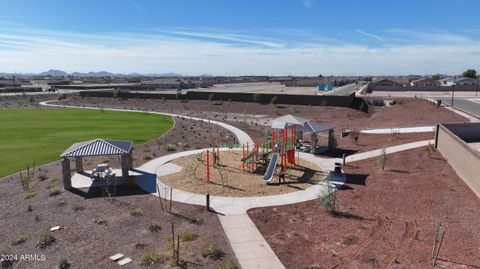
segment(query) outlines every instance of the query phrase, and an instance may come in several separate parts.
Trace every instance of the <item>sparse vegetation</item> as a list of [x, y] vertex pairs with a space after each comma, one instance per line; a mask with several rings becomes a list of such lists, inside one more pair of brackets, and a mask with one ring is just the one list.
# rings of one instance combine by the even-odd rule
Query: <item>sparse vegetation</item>
[[187, 231], [180, 233], [180, 237], [181, 241], [186, 242], [190, 242], [196, 240], [198, 238], [198, 234], [194, 231]]
[[166, 258], [165, 257], [162, 253], [157, 250], [151, 250], [148, 252], [140, 257], [140, 265], [143, 266], [150, 266], [159, 264], [164, 262]]
[[208, 243], [204, 245], [203, 245], [201, 249], [201, 256], [212, 260], [218, 260], [222, 258], [225, 254], [224, 252], [217, 243]]
[[156, 232], [161, 230], [161, 227], [159, 223], [153, 220], [149, 220], [151, 221], [148, 221], [147, 225], [147, 229], [151, 232]]
[[56, 196], [60, 194], [61, 194], [61, 190], [58, 188], [56, 187], [52, 187], [54, 188], [50, 188], [48, 192], [48, 195], [51, 196]]
[[14, 245], [12, 246], [23, 244], [25, 241], [26, 243], [26, 237], [22, 235], [18, 235], [14, 236], [11, 240], [11, 245]]
[[215, 95], [214, 93], [210, 93], [208, 96], [208, 100], [211, 101], [214, 99]]
[[51, 233], [47, 231], [48, 232], [43, 232], [39, 237], [36, 243], [36, 246], [41, 249], [44, 249], [54, 244], [56, 240], [56, 239]]
[[59, 94], [57, 98], [58, 101], [65, 100], [67, 98], [66, 94]]
[[67, 258], [65, 257], [61, 257], [60, 261], [59, 262], [59, 269], [66, 269], [70, 268], [71, 265], [70, 264]]
[[273, 96], [270, 103], [273, 105], [275, 105], [276, 104], [278, 100], [278, 96]]

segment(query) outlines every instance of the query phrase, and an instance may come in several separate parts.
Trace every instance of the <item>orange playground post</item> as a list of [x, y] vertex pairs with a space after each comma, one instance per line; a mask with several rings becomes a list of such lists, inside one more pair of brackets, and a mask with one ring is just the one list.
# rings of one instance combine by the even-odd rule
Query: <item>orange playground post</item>
[[206, 159], [206, 178], [207, 182], [210, 182], [210, 169], [209, 171], [210, 166], [209, 161], [210, 163], [209, 156], [209, 150], [207, 150]]

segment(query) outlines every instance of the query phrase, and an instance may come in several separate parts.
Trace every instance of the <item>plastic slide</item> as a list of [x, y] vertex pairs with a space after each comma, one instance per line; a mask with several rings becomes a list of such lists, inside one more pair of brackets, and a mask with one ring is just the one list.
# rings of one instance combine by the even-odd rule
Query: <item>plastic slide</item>
[[272, 157], [267, 168], [267, 170], [265, 174], [262, 179], [264, 183], [265, 182], [271, 182], [273, 178], [274, 172], [278, 161], [279, 155], [279, 153], [274, 153], [272, 156]]

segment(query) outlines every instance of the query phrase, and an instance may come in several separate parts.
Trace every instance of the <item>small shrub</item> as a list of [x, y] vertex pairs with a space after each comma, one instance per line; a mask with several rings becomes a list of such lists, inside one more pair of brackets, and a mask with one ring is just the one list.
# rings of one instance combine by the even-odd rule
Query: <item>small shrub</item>
[[218, 260], [222, 258], [225, 254], [218, 244], [216, 243], [207, 243], [209, 244], [205, 244], [201, 249], [201, 256], [205, 258], [208, 258], [212, 260]]
[[162, 263], [165, 261], [165, 256], [162, 255], [159, 251], [155, 250], [152, 250], [140, 257], [140, 265], [143, 266], [150, 266]]
[[260, 103], [260, 95], [258, 93], [254, 93], [253, 95], [252, 93], [253, 102], [258, 103]]
[[61, 101], [62, 100], [66, 99], [67, 95], [66, 97], [66, 94], [59, 94], [57, 98], [57, 100]]
[[61, 257], [60, 261], [59, 262], [59, 268], [62, 269], [66, 269], [70, 268], [71, 265], [66, 257]]
[[151, 160], [152, 158], [152, 157], [148, 155], [144, 155], [146, 156], [143, 156], [143, 160]]
[[32, 190], [30, 190], [26, 192], [25, 195], [25, 199], [30, 199], [36, 196], [36, 191]]
[[48, 231], [41, 234], [37, 241], [36, 246], [41, 249], [44, 249], [54, 244], [56, 240], [56, 238]]
[[120, 89], [117, 88], [113, 90], [113, 98], [118, 98], [120, 94]]
[[215, 95], [214, 93], [210, 93], [208, 96], [208, 101], [212, 101], [214, 99]]
[[29, 96], [28, 101], [29, 99], [30, 104], [33, 104], [35, 101], [35, 97], [33, 96]]
[[159, 223], [153, 220], [150, 220], [147, 224], [147, 229], [151, 232], [156, 232], [161, 230], [161, 227]]
[[198, 234], [194, 231], [187, 231], [180, 233], [180, 237], [181, 241], [188, 242], [190, 242], [196, 240], [198, 238]]
[[141, 211], [139, 210], [134, 210], [130, 212], [130, 215], [134, 217], [139, 217], [143, 215]]
[[273, 96], [271, 100], [271, 104], [273, 105], [277, 103], [276, 102], [278, 101], [278, 96]]
[[381, 171], [385, 170], [385, 166], [387, 159], [386, 154], [386, 150], [384, 149], [382, 149], [381, 153], [378, 158], [378, 163], [380, 167], [383, 170]]
[[352, 140], [354, 144], [358, 144], [360, 135], [361, 134], [357, 131], [352, 131], [351, 134]]
[[219, 264], [219, 268], [222, 269], [238, 269], [238, 265], [237, 264], [234, 260], [229, 258], [224, 260]]
[[58, 202], [57, 200], [57, 205], [58, 207], [62, 207], [66, 205], [67, 203], [63, 200], [59, 200]]
[[26, 237], [25, 237], [21, 235], [16, 235], [18, 236], [14, 236], [11, 240], [11, 243], [13, 246], [23, 244], [25, 241], [26, 243]]
[[60, 188], [55, 187], [51, 188], [48, 192], [48, 195], [51, 196], [56, 196], [60, 194], [61, 194], [61, 190], [59, 189]]
[[27, 212], [32, 212], [33, 210], [31, 206], [29, 205], [27, 208]]
[[167, 151], [172, 152], [176, 151], [176, 148], [174, 146], [170, 145], [167, 146]]

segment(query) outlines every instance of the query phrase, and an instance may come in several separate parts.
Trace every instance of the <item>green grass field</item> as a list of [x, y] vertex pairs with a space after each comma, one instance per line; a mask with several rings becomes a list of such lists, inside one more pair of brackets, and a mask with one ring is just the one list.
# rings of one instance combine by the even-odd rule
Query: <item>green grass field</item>
[[146, 113], [120, 112], [80, 109], [0, 109], [0, 178], [25, 169], [28, 163], [31, 167], [34, 161], [37, 165], [60, 159], [59, 155], [73, 143], [97, 138], [110, 139], [130, 140], [137, 144], [144, 143], [160, 136], [169, 130], [173, 125], [173, 117]]

